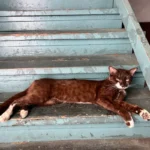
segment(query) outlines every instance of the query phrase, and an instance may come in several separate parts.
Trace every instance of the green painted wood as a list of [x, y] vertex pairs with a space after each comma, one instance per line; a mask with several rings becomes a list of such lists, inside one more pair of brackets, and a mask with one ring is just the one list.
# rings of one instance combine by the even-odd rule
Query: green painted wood
[[78, 9], [80, 10], [76, 9], [59, 10], [34, 10], [26, 11], [28, 10], [9, 11], [11, 10], [7, 11], [0, 11], [0, 15], [1, 17], [6, 16], [4, 17], [9, 16], [47, 16], [51, 15], [55, 16], [59, 15], [60, 16], [67, 15], [71, 16], [76, 15], [100, 15], [105, 14], [118, 15], [119, 13], [117, 8], [111, 8], [107, 9], [109, 8], [103, 9], [105, 8], [99, 9], [101, 8], [93, 9], [89, 8], [91, 9]]
[[0, 10], [34, 10], [48, 10], [69, 9], [88, 9], [93, 8], [91, 9], [104, 8], [112, 8], [113, 6], [113, 0], [81, 0], [83, 1], [78, 0], [74, 1], [74, 0], [41, 0], [35, 0], [37, 1], [31, 0], [25, 0], [27, 1], [21, 0], [4, 0], [6, 1], [1, 0], [0, 3]]
[[[137, 138], [141, 137], [145, 138], [150, 136], [149, 132], [150, 126], [149, 122], [143, 121], [139, 116], [135, 115], [134, 118], [135, 123], [135, 127], [131, 129], [127, 128], [120, 117], [99, 107], [95, 105], [76, 105], [63, 104], [54, 106], [42, 108], [33, 108], [28, 118], [21, 120], [16, 114], [10, 121], [0, 124], [0, 132], [1, 142], [7, 143], [10, 142], [36, 141], [50, 141], [55, 140], [86, 139], [99, 139], [103, 138], [108, 139], [113, 138]], [[128, 94], [127, 101], [131, 103], [136, 104], [148, 110], [150, 110], [149, 100], [150, 94], [148, 89], [129, 89]], [[3, 95], [0, 95], [1, 100]]]
[[128, 39], [128, 35], [125, 29], [97, 29], [95, 30], [78, 30], [60, 31], [55, 30], [51, 31], [38, 31], [22, 32], [24, 31], [18, 32], [0, 32], [0, 41], [15, 40], [43, 40], [41, 39], [50, 40], [86, 40], [93, 39], [91, 40], [102, 39]]
[[123, 22], [125, 26], [127, 31], [128, 31], [128, 35], [131, 42], [133, 48], [138, 61], [144, 76], [147, 84], [150, 90], [150, 46], [139, 24], [129, 3], [127, 0], [115, 0], [116, 2], [116, 4], [119, 9], [119, 11], [123, 19]]

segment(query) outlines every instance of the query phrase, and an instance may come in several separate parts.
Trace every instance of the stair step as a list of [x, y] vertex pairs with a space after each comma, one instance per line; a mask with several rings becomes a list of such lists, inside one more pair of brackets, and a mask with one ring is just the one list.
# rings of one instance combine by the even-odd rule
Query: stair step
[[[95, 105], [86, 105], [66, 104], [54, 105], [56, 106], [47, 107], [33, 108], [31, 111], [29, 116], [25, 119], [20, 119], [17, 113], [12, 119], [7, 122], [1, 123], [0, 127], [1, 142], [30, 141], [45, 141], [49, 140], [80, 139], [86, 139], [109, 138], [117, 138], [119, 135], [119, 138], [124, 137], [149, 137], [149, 126], [150, 126], [149, 122], [146, 122], [138, 116], [134, 114], [135, 127], [129, 130], [124, 123], [121, 117], [115, 114]], [[126, 101], [133, 104], [136, 104], [150, 111], [150, 93], [148, 89], [128, 89]], [[4, 93], [0, 95], [0, 99], [3, 99], [3, 96], [9, 93]]]
[[[78, 67], [94, 67], [94, 66], [99, 68], [100, 67], [105, 66], [107, 67], [108, 65], [117, 66], [123, 66], [121, 65], [130, 66], [138, 66], [138, 64], [136, 58], [134, 54], [105, 54], [107, 55], [80, 57], [37, 57], [25, 57], [19, 58], [21, 57], [11, 58], [0, 58], [0, 66], [1, 70], [0, 73], [2, 76], [3, 69], [7, 70], [7, 69], [12, 71], [9, 73], [12, 73], [19, 69], [25, 70], [28, 68], [33, 68], [38, 71], [39, 69], [41, 70], [42, 68], [46, 69], [50, 68], [49, 73], [61, 73], [58, 71], [54, 72], [51, 70], [58, 68], [65, 68], [67, 69], [66, 72], [69, 68], [74, 67], [71, 69]], [[95, 70], [90, 70], [93, 72]], [[98, 72], [101, 70], [97, 70]], [[95, 69], [96, 72], [96, 67]]]
[[[0, 92], [20, 91], [26, 89], [33, 81], [34, 80], [41, 78], [45, 78], [66, 79], [81, 79], [96, 80], [100, 80], [104, 79], [109, 76], [108, 75], [108, 66], [111, 65], [116, 67], [130, 69], [133, 67], [138, 66], [138, 64], [134, 54], [118, 54], [114, 55], [107, 55], [83, 57], [80, 56], [76, 57], [39, 57], [7, 58], [0, 58]], [[135, 76], [134, 75], [133, 83], [135, 87], [144, 87], [144, 82], [145, 82], [141, 71], [140, 68], [139, 69]]]
[[124, 53], [132, 53], [132, 49], [131, 44], [128, 38], [127, 32], [123, 29], [100, 29], [98, 30], [80, 30], [76, 31], [72, 30], [68, 31], [46, 31], [18, 32], [2, 32], [0, 35], [0, 45], [1, 57], [5, 57], [30, 56], [76, 56], [99, 55], [105, 54]]
[[33, 10], [27, 11], [27, 10], [5, 11], [7, 10], [3, 11], [0, 11], [0, 15], [1, 17], [6, 16], [4, 17], [9, 16], [22, 16], [20, 17], [27, 16], [47, 16], [51, 15], [56, 16], [54, 15], [59, 16], [57, 15], [61, 16], [68, 15], [66, 16], [70, 15], [68, 16], [72, 15], [70, 16], [77, 15], [104, 15], [102, 14], [109, 15], [118, 15], [119, 13], [118, 14], [118, 9], [116, 8], [109, 8], [111, 9], [105, 8], [107, 9], [102, 8], [98, 8], [96, 9], [73, 9], [75, 10], [71, 9], [57, 10]]
[[8, 11], [17, 10], [51, 10], [66, 9], [70, 10], [71, 9], [87, 9], [108, 8], [112, 8], [114, 5], [114, 1], [112, 0], [81, 0], [60, 0], [45, 0], [39, 1], [41, 0], [35, 1], [29, 0], [23, 1], [25, 0], [5, 0], [5, 3], [4, 1], [0, 1], [0, 10], [10, 10]]
[[44, 16], [27, 16], [1, 17], [0, 22], [0, 31], [20, 31], [43, 30], [87, 30], [105, 28], [122, 28], [122, 21], [120, 16], [118, 15], [85, 15], [63, 16], [57, 15], [59, 16], [46, 16], [42, 15]]
[[81, 40], [93, 39], [91, 40], [98, 39], [128, 39], [128, 35], [125, 29], [101, 29], [91, 30], [87, 30], [83, 29], [85, 30], [69, 30], [67, 31], [63, 30], [59, 31], [55, 30], [51, 31], [30, 31], [12, 32], [0, 32], [0, 41], [1, 41], [5, 40], [3, 41], [12, 40], [10, 41], [19, 40], [17, 41], [24, 40], [22, 41], [27, 40], [62, 40]]

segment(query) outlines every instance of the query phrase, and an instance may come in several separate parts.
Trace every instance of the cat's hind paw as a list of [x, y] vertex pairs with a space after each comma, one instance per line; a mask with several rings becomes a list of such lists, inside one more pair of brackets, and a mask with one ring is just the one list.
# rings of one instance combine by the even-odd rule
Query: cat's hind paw
[[147, 110], [143, 109], [140, 113], [139, 115], [146, 121], [150, 120], [150, 114]]
[[9, 118], [2, 115], [0, 117], [0, 121], [1, 123], [7, 121]]
[[23, 110], [20, 111], [20, 115], [22, 119], [26, 118], [28, 114], [28, 110], [21, 109]]

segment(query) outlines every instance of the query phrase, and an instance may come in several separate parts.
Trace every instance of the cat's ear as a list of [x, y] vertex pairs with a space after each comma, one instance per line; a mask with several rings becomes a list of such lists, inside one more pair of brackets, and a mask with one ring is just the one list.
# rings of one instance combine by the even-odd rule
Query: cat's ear
[[129, 70], [129, 71], [132, 77], [134, 75], [138, 68], [133, 68]]
[[117, 69], [111, 66], [109, 66], [109, 71], [110, 75], [113, 75], [117, 73]]

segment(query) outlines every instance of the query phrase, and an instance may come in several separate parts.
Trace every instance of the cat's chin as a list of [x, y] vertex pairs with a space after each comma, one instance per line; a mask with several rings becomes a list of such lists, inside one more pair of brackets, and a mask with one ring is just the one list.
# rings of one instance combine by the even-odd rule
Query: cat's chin
[[118, 87], [116, 86], [117, 89], [121, 90], [125, 90], [129, 87]]

